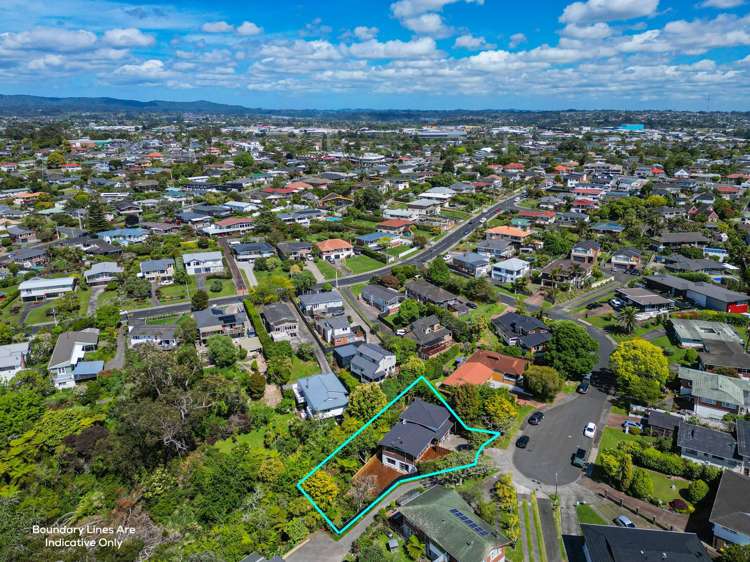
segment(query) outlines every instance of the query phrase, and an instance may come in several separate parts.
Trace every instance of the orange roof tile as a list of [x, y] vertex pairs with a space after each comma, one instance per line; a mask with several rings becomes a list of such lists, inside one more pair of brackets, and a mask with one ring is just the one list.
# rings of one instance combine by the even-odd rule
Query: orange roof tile
[[316, 245], [321, 252], [326, 252], [338, 250], [348, 249], [352, 249], [352, 245], [348, 242], [344, 240], [340, 239], [331, 239], [319, 242]]

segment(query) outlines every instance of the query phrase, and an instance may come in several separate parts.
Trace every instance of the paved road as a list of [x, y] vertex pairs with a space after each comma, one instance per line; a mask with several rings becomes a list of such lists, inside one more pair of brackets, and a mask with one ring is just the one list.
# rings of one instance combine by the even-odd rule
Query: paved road
[[[483, 225], [482, 219], [491, 220], [500, 212], [513, 207], [512, 199], [519, 194], [515, 192], [466, 222], [424, 250], [394, 265], [402, 265], [406, 264], [421, 265], [433, 259], [448, 250]], [[347, 286], [369, 281], [375, 274], [380, 275], [390, 272], [392, 266], [361, 274], [338, 278], [338, 286]]]
[[543, 538], [548, 562], [562, 562], [557, 529], [555, 524], [552, 504], [550, 500], [545, 498], [537, 498], [537, 502], [540, 516]]
[[[128, 319], [139, 320], [152, 317], [186, 313], [191, 311], [191, 303], [180, 303], [178, 304], [166, 305], [158, 306], [131, 311], [127, 311]], [[236, 296], [220, 297], [209, 300], [210, 304], [215, 305], [220, 305], [233, 304], [242, 302], [242, 296]]]
[[243, 261], [237, 261], [236, 264], [238, 268], [244, 272], [247, 278], [248, 282], [251, 287], [257, 286], [257, 279], [254, 272], [254, 264], [251, 260]]
[[588, 422], [593, 421], [601, 428], [601, 419], [607, 407], [607, 393], [599, 388], [604, 375], [598, 372], [594, 375], [589, 393], [585, 395], [580, 395], [545, 412], [545, 417], [542, 423], [536, 426], [524, 424], [522, 434], [530, 436], [530, 443], [526, 449], [515, 449], [512, 460], [515, 468], [528, 478], [549, 485], [554, 485], [556, 473], [558, 485], [564, 485], [574, 482], [582, 472], [571, 464], [571, 456], [579, 446], [589, 451], [592, 447], [592, 440], [583, 436], [583, 429]]

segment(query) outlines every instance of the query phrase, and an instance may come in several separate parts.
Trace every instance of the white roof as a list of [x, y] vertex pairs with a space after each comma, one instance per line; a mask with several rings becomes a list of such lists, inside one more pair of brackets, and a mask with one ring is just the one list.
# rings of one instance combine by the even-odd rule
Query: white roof
[[71, 277], [62, 277], [60, 278], [45, 279], [43, 278], [36, 278], [25, 281], [19, 284], [19, 290], [28, 290], [58, 287], [62, 285], [68, 285], [72, 286], [75, 282], [75, 278]]
[[222, 253], [217, 251], [213, 252], [205, 252], [186, 254], [183, 255], [183, 262], [188, 263], [194, 261], [198, 261], [202, 262], [209, 261], [218, 261], [222, 259]]
[[494, 264], [493, 268], [501, 268], [506, 270], [515, 271], [523, 269], [529, 267], [529, 263], [524, 260], [517, 258], [511, 258]]

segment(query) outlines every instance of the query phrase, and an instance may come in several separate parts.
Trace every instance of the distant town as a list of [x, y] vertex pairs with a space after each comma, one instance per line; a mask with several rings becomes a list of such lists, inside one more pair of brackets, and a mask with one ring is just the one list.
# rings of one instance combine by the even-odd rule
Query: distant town
[[[255, 113], [217, 107], [87, 110], [50, 101], [58, 108], [3, 110], [0, 121], [0, 559], [12, 561], [373, 562], [750, 561], [750, 115], [674, 112], [397, 112]], [[436, 391], [411, 384], [423, 376]]]

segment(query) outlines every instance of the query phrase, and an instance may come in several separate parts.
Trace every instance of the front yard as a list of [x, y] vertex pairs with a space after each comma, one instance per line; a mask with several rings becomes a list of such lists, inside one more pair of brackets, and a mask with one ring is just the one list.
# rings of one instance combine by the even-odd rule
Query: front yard
[[387, 265], [375, 259], [365, 255], [358, 255], [353, 257], [352, 257], [345, 260], [345, 266], [354, 274], [363, 273], [381, 268]]

